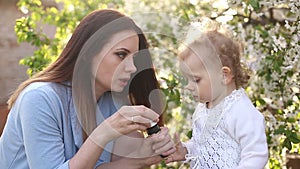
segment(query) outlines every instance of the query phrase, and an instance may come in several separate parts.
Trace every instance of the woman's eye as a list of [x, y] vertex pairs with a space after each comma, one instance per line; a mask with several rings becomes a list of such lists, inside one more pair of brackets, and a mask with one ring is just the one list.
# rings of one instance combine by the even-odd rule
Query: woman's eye
[[129, 53], [125, 52], [121, 51], [123, 52], [116, 52], [115, 54], [122, 59], [124, 59], [128, 54]]

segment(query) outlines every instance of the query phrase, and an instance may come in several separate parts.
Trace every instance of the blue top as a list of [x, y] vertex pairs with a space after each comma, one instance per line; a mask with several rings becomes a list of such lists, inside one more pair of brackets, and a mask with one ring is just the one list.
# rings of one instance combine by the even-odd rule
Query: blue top
[[[37, 169], [50, 169], [54, 168], [65, 169], [69, 168], [69, 161], [75, 154], [81, 146], [83, 142], [82, 137], [82, 129], [78, 121], [72, 99], [71, 94], [71, 88], [56, 83], [46, 82], [35, 82], [26, 87], [19, 96], [11, 110], [8, 116], [7, 122], [0, 140], [0, 169], [26, 169], [30, 168]], [[98, 125], [105, 118], [112, 115], [116, 110], [111, 97], [110, 93], [105, 93], [98, 103], [101, 113], [99, 112], [96, 117]], [[113, 142], [109, 142], [98, 161], [95, 167], [103, 163], [110, 161]]]

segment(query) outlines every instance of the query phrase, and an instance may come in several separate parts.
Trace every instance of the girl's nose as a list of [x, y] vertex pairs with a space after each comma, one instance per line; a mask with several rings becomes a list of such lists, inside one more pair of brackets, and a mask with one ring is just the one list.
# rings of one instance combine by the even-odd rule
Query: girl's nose
[[189, 83], [185, 86], [185, 90], [186, 89], [190, 91], [193, 91], [194, 89], [193, 84], [192, 86], [191, 82], [187, 82]]

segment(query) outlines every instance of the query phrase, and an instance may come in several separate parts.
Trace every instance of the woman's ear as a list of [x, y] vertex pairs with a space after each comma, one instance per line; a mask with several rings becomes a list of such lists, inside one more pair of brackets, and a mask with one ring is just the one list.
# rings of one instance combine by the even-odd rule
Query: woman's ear
[[232, 81], [234, 77], [234, 76], [230, 68], [226, 66], [224, 66], [222, 67], [223, 81], [224, 85], [226, 85], [232, 82]]

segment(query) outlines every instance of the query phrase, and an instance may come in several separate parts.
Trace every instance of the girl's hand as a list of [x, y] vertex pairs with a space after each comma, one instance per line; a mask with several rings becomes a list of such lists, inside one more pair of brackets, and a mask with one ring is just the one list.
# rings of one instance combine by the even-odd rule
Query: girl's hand
[[176, 152], [168, 156], [165, 161], [167, 164], [171, 162], [180, 161], [184, 161], [185, 159], [185, 155], [187, 154], [187, 150], [183, 145], [179, 138], [179, 137], [178, 133], [175, 133]]
[[161, 131], [158, 133], [150, 136], [150, 138], [154, 140], [154, 142], [152, 146], [153, 151], [154, 149], [155, 154], [160, 154], [164, 156], [168, 156], [176, 151], [175, 144], [170, 135], [169, 134], [169, 129], [166, 127], [161, 127]]
[[143, 138], [142, 142], [140, 147], [136, 149], [137, 150], [133, 152], [128, 156], [131, 158], [145, 158], [160, 155], [168, 156], [176, 151], [175, 146], [175, 145], [169, 134], [169, 132], [168, 128], [164, 127], [161, 127], [161, 131], [159, 133], [155, 134], [152, 135], [146, 138]]
[[159, 117], [159, 114], [158, 114], [152, 110], [144, 106], [123, 106], [114, 114], [101, 123], [92, 133], [90, 137], [96, 144], [102, 147], [102, 146], [106, 145], [106, 143], [122, 135], [125, 135], [134, 131], [139, 130], [146, 130], [146, 128], [150, 127], [150, 121], [157, 121]]
[[[152, 135], [146, 138], [145, 139], [143, 134], [139, 132], [134, 132], [127, 135], [119, 138], [114, 142], [114, 146], [112, 159], [112, 163], [102, 164], [102, 168], [113, 168], [136, 169], [141, 169], [150, 167], [152, 165], [160, 163], [164, 159], [158, 154], [169, 155], [175, 151], [175, 145], [168, 133], [168, 128], [164, 127], [161, 127], [161, 131], [157, 134]], [[114, 165], [108, 165], [112, 164]]]

